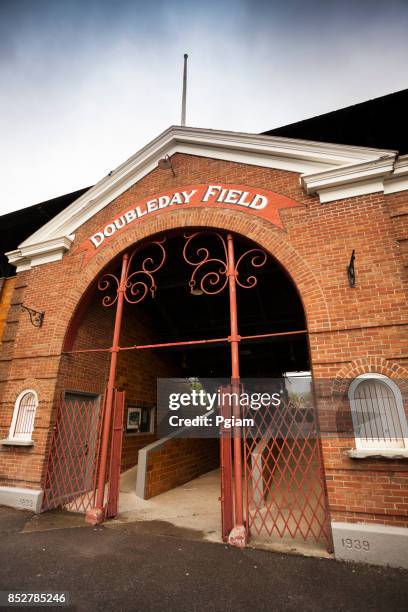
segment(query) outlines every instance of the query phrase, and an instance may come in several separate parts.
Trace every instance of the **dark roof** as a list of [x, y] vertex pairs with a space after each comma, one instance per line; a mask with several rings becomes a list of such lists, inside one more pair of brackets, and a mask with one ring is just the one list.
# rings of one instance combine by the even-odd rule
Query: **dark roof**
[[264, 132], [264, 134], [341, 144], [396, 150], [401, 154], [408, 153], [408, 123], [407, 119], [408, 97], [408, 89], [400, 91], [341, 109]]
[[9, 265], [3, 253], [16, 249], [18, 245], [60, 212], [67, 207], [89, 189], [88, 187], [31, 206], [23, 209], [19, 210], [0, 216], [0, 278], [4, 276], [10, 276], [15, 274], [15, 268]]

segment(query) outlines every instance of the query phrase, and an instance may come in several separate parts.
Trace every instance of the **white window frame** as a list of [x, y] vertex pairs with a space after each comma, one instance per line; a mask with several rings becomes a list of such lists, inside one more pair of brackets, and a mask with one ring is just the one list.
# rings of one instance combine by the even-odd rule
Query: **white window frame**
[[[391, 449], [406, 451], [408, 450], [408, 430], [407, 421], [404, 409], [402, 395], [400, 390], [396, 383], [386, 376], [378, 373], [367, 373], [357, 376], [351, 383], [349, 387], [348, 396], [351, 409], [356, 449], [361, 450], [374, 451], [378, 450], [380, 452]], [[379, 381], [387, 386], [393, 393], [395, 400], [401, 427], [403, 438], [404, 447], [402, 448], [396, 444], [393, 447], [391, 442], [382, 445], [379, 440], [376, 446], [366, 438], [359, 437], [357, 433], [360, 427], [356, 417], [357, 412], [356, 407], [355, 393], [360, 383], [366, 380], [374, 380]]]
[[[31, 442], [32, 440], [32, 434], [34, 430], [34, 426], [38, 404], [38, 396], [35, 390], [31, 389], [25, 389], [17, 397], [15, 402], [13, 415], [10, 427], [9, 432], [8, 440], [12, 441]], [[22, 434], [18, 434], [16, 435], [15, 430], [17, 422], [20, 406], [21, 401], [25, 395], [29, 394], [29, 393], [33, 394], [35, 398], [35, 407], [33, 420], [32, 424], [32, 428], [31, 432]]]

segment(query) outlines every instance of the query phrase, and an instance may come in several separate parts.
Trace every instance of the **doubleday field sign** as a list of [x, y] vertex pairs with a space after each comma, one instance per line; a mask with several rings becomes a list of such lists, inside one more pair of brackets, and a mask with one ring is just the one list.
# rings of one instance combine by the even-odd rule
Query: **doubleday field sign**
[[283, 228], [279, 213], [281, 209], [301, 206], [301, 204], [283, 195], [263, 189], [255, 189], [247, 186], [223, 184], [214, 185], [210, 184], [187, 185], [177, 191], [162, 193], [152, 198], [140, 200], [131, 208], [126, 210], [119, 214], [103, 227], [87, 239], [76, 251], [85, 251], [84, 264], [86, 264], [101, 247], [108, 242], [118, 233], [137, 222], [152, 215], [161, 214], [167, 210], [177, 208], [183, 209], [191, 207], [219, 207], [240, 210], [262, 217], [278, 227]]

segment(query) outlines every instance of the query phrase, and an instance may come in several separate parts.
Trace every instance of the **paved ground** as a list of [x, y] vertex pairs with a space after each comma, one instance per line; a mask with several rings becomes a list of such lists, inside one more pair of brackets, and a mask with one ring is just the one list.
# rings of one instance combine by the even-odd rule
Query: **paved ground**
[[0, 508], [0, 590], [70, 591], [72, 610], [122, 610], [195, 612], [219, 610], [228, 611], [294, 610], [298, 612], [311, 610], [400, 611], [408, 609], [408, 571], [344, 564], [328, 559], [307, 558], [249, 549], [242, 551], [196, 539], [193, 533], [181, 532], [174, 526], [167, 531], [158, 523], [117, 523], [101, 529], [82, 527], [82, 520], [56, 515], [44, 521], [27, 513]]
[[[211, 542], [221, 542], [220, 505], [219, 499], [220, 491], [220, 470], [216, 469], [206, 473], [182, 485], [147, 500], [142, 499], [136, 495], [135, 488], [137, 473], [137, 465], [123, 473], [120, 480], [119, 517], [119, 522], [154, 521], [164, 521], [184, 530], [201, 530], [203, 540]], [[311, 538], [306, 543], [300, 535], [294, 539], [289, 537], [272, 539], [265, 535], [261, 534], [250, 538], [254, 547], [284, 552], [296, 551], [302, 554], [328, 557], [326, 543], [322, 541], [317, 543]], [[294, 529], [293, 519], [289, 514], [290, 501], [286, 501], [287, 508], [281, 508], [277, 524], [284, 531], [284, 519], [288, 520], [289, 525]], [[307, 522], [303, 519], [303, 529], [307, 531]], [[271, 512], [276, 511], [276, 507], [272, 503]], [[306, 515], [311, 520], [310, 512], [306, 511]]]

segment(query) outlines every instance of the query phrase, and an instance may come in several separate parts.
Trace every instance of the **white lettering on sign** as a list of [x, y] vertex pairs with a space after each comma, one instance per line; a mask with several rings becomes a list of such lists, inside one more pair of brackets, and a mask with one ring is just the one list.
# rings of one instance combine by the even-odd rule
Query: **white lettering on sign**
[[254, 188], [248, 185], [234, 184], [195, 184], [184, 186], [177, 191], [163, 193], [140, 200], [134, 204], [132, 208], [118, 212], [116, 218], [113, 218], [91, 236], [86, 239], [74, 252], [84, 252], [83, 265], [86, 265], [99, 249], [115, 238], [117, 233], [124, 231], [131, 225], [139, 221], [175, 208], [198, 207], [215, 207], [230, 208], [254, 215], [268, 222], [281, 229], [284, 227], [280, 215], [281, 210], [289, 208], [302, 206], [302, 204], [282, 194], [271, 191], [261, 187]]
[[[171, 196], [167, 195], [160, 196], [154, 199], [148, 200], [145, 204], [139, 205], [123, 214], [106, 225], [104, 229], [95, 233], [89, 238], [96, 249], [104, 242], [105, 238], [109, 238], [117, 231], [136, 220], [150, 214], [172, 206], [189, 204], [198, 190], [193, 188], [191, 191], [174, 192]], [[232, 189], [225, 188], [217, 185], [208, 185], [203, 196], [201, 197], [200, 202], [207, 203], [213, 202], [241, 206], [255, 210], [262, 210], [267, 206], [268, 200], [266, 196], [255, 193], [251, 195], [249, 191], [244, 191], [236, 188]]]
[[242, 206], [248, 207], [253, 209], [260, 210], [266, 207], [268, 203], [268, 201], [266, 197], [256, 193], [252, 198], [248, 200], [249, 192], [236, 189], [228, 189], [215, 185], [209, 185], [203, 198], [202, 199], [203, 202], [208, 202], [214, 199], [218, 203], [236, 204]]

